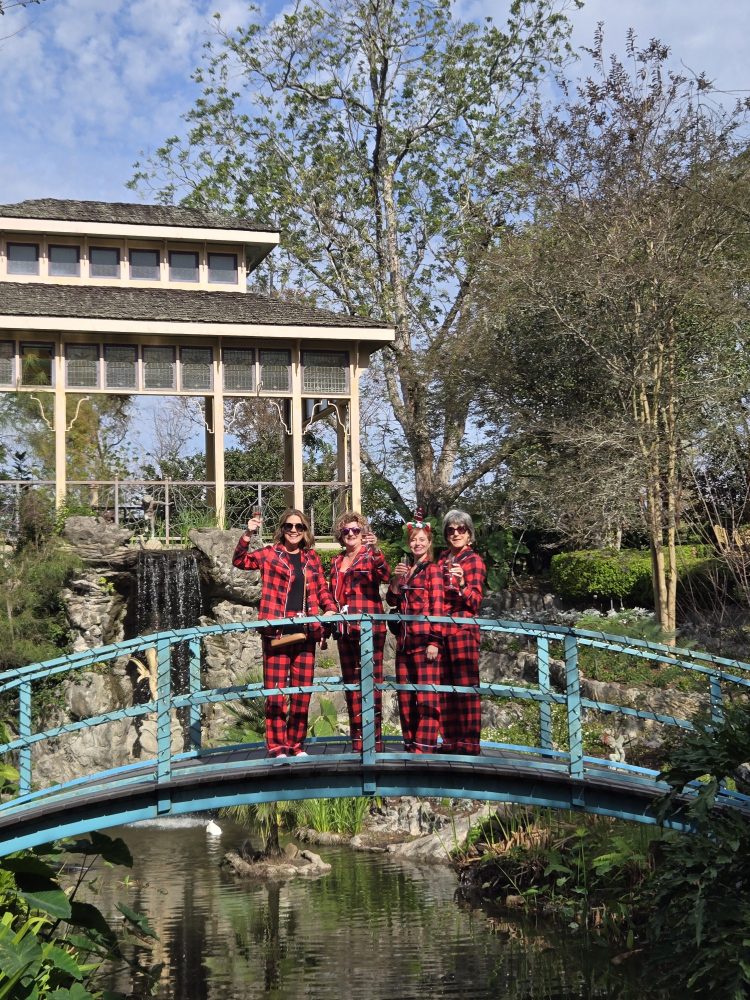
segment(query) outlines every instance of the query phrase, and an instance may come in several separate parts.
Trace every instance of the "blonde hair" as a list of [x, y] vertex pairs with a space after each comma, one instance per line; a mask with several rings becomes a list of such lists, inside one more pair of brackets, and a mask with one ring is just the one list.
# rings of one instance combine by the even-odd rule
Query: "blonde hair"
[[284, 534], [283, 527], [289, 516], [294, 515], [298, 516], [302, 522], [304, 527], [300, 547], [310, 549], [314, 547], [314, 536], [311, 529], [309, 521], [303, 511], [295, 508], [287, 508], [282, 514], [273, 537], [273, 543], [276, 544], [282, 543]]
[[369, 531], [370, 527], [368, 519], [362, 514], [354, 511], [345, 511], [336, 519], [333, 531], [333, 535], [340, 544], [343, 544], [343, 537], [341, 533], [344, 526], [352, 522], [356, 522], [361, 528], [363, 534]]

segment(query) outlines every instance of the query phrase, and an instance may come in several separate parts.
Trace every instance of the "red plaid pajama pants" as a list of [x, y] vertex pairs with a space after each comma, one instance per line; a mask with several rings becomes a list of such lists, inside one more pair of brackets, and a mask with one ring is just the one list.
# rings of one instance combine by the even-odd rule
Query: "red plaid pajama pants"
[[[307, 732], [308, 712], [311, 693], [297, 693], [289, 695], [269, 695], [265, 699], [266, 741], [269, 754], [293, 753], [302, 749]], [[315, 642], [312, 638], [294, 646], [278, 649], [271, 648], [269, 638], [263, 639], [264, 662], [264, 687], [277, 688], [312, 685], [314, 676]]]
[[[442, 692], [440, 699], [440, 716], [443, 741], [442, 747], [445, 752], [468, 755], [480, 754], [481, 700], [479, 695], [453, 692]], [[459, 626], [446, 626], [443, 641], [441, 682], [446, 685], [471, 686], [479, 684], [479, 634]]]
[[[435, 753], [440, 724], [440, 696], [438, 692], [426, 691], [398, 691], [398, 698], [402, 732], [406, 751], [417, 753]], [[396, 658], [396, 678], [398, 684], [440, 684], [441, 680], [440, 655], [433, 662], [426, 659], [426, 647], [407, 650], [398, 650]]]
[[[344, 636], [337, 639], [343, 681], [347, 683], [360, 684], [360, 637]], [[362, 698], [360, 690], [345, 692], [350, 725], [350, 732], [353, 752], [362, 752]], [[386, 637], [385, 632], [373, 632], [373, 679], [375, 684], [383, 682], [383, 653]], [[376, 751], [382, 751], [381, 725], [382, 713], [382, 691], [375, 689], [375, 735]]]

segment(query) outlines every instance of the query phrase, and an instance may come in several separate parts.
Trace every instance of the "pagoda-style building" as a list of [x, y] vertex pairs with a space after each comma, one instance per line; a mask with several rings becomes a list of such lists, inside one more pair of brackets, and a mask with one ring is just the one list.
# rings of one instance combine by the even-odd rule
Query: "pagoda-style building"
[[303, 434], [313, 420], [329, 417], [337, 428], [337, 480], [327, 485], [343, 504], [360, 505], [359, 380], [372, 352], [394, 339], [393, 329], [379, 323], [309, 307], [298, 302], [247, 291], [247, 277], [281, 241], [279, 231], [250, 220], [168, 206], [42, 199], [0, 205], [0, 391], [51, 395], [54, 399], [55, 497], [60, 505], [66, 496], [66, 395], [200, 396], [205, 402], [207, 484], [219, 525], [225, 523], [224, 417], [226, 400], [263, 397], [274, 401], [284, 430], [284, 477], [287, 500], [307, 510], [303, 469]]

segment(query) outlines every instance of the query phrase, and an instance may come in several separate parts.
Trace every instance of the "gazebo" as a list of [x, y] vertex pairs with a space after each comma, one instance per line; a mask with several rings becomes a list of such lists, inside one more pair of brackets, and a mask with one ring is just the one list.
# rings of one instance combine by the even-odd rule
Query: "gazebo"
[[[359, 381], [372, 353], [395, 338], [393, 328], [365, 319], [313, 308], [293, 299], [248, 291], [247, 277], [281, 241], [279, 231], [247, 219], [160, 205], [43, 199], [0, 205], [0, 391], [53, 397], [52, 420], [48, 421], [55, 442], [54, 495], [59, 507], [72, 487], [66, 472], [67, 395], [198, 396], [204, 401], [207, 492], [219, 526], [227, 522], [224, 456], [226, 400], [271, 399], [283, 427], [284, 457], [284, 488], [287, 501], [305, 509], [307, 488], [327, 487], [340, 504], [360, 505]], [[329, 483], [305, 484], [303, 470], [303, 434], [313, 421], [327, 418], [336, 426], [337, 478]], [[117, 519], [122, 507], [126, 482], [97, 484]]]

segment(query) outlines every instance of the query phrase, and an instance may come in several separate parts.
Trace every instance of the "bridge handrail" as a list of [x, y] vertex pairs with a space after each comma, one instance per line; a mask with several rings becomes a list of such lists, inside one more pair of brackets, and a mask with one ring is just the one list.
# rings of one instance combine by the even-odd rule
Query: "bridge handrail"
[[[750, 663], [679, 647], [574, 627], [480, 617], [344, 614], [340, 613], [170, 629], [60, 656], [0, 674], [0, 693], [18, 692], [18, 726], [10, 739], [0, 746], [0, 754], [18, 755], [19, 797], [0, 803], [0, 816], [19, 803], [32, 801], [45, 794], [32, 791], [32, 748], [44, 742], [117, 721], [155, 717], [156, 754], [152, 758], [157, 786], [167, 786], [175, 763], [188, 756], [205, 754], [201, 734], [202, 710], [209, 705], [263, 697], [273, 694], [316, 693], [361, 690], [363, 710], [363, 748], [360, 755], [365, 769], [375, 764], [375, 691], [415, 691], [474, 693], [484, 697], [537, 703], [540, 747], [501, 746], [509, 751], [526, 754], [541, 768], [554, 757], [556, 767], [564, 766], [571, 781], [582, 786], [593, 761], [608, 769], [613, 762], [584, 754], [583, 731], [584, 712], [590, 711], [688, 730], [695, 727], [692, 721], [661, 710], [603, 702], [583, 695], [577, 655], [581, 647], [598, 648], [694, 672], [708, 681], [706, 704], [715, 723], [722, 718], [725, 685], [750, 689]], [[376, 684], [373, 672], [373, 627], [375, 623], [426, 621], [441, 624], [477, 625], [484, 634], [514, 635], [536, 644], [537, 683], [481, 683], [477, 685], [401, 684], [391, 676]], [[346, 622], [358, 625], [362, 667], [359, 684], [344, 683], [341, 677], [316, 676], [310, 685], [267, 688], [260, 682], [205, 689], [201, 681], [201, 657], [204, 641], [222, 635], [249, 633], [285, 625], [321, 624], [330, 626]], [[125, 657], [132, 658], [146, 650], [154, 650], [156, 668], [149, 700], [82, 719], [72, 719], [42, 731], [34, 731], [32, 707], [33, 684]], [[173, 647], [185, 644], [190, 648], [187, 686], [176, 690], [172, 676], [171, 655]], [[556, 750], [552, 729], [554, 706], [565, 708], [567, 750]], [[186, 750], [172, 750], [173, 713], [180, 712], [185, 742]], [[560, 676], [552, 677], [551, 666], [555, 642], [563, 645], [557, 657], [562, 662]], [[92, 775], [89, 780], [96, 782], [102, 775]]]
[[[411, 622], [426, 621], [443, 624], [477, 625], [481, 630], [507, 632], [517, 635], [560, 641], [572, 636], [582, 644], [628, 655], [637, 650], [642, 658], [703, 673], [717, 674], [715, 667], [726, 666], [750, 672], [750, 663], [680, 647], [573, 627], [477, 617], [435, 616], [412, 616], [397, 614], [336, 614], [325, 616], [320, 615], [198, 626], [188, 628], [163, 630], [89, 650], [76, 651], [26, 666], [0, 671], [0, 693], [10, 690], [25, 680], [33, 681], [52, 676], [59, 672], [77, 669], [118, 658], [130, 652], [152, 647], [165, 640], [170, 640], [170, 645], [214, 635], [258, 630], [292, 624], [330, 624], [338, 622], [359, 623], [364, 620], [375, 622]], [[714, 667], [691, 662], [694, 658], [716, 666]], [[728, 674], [727, 679], [740, 680]]]

